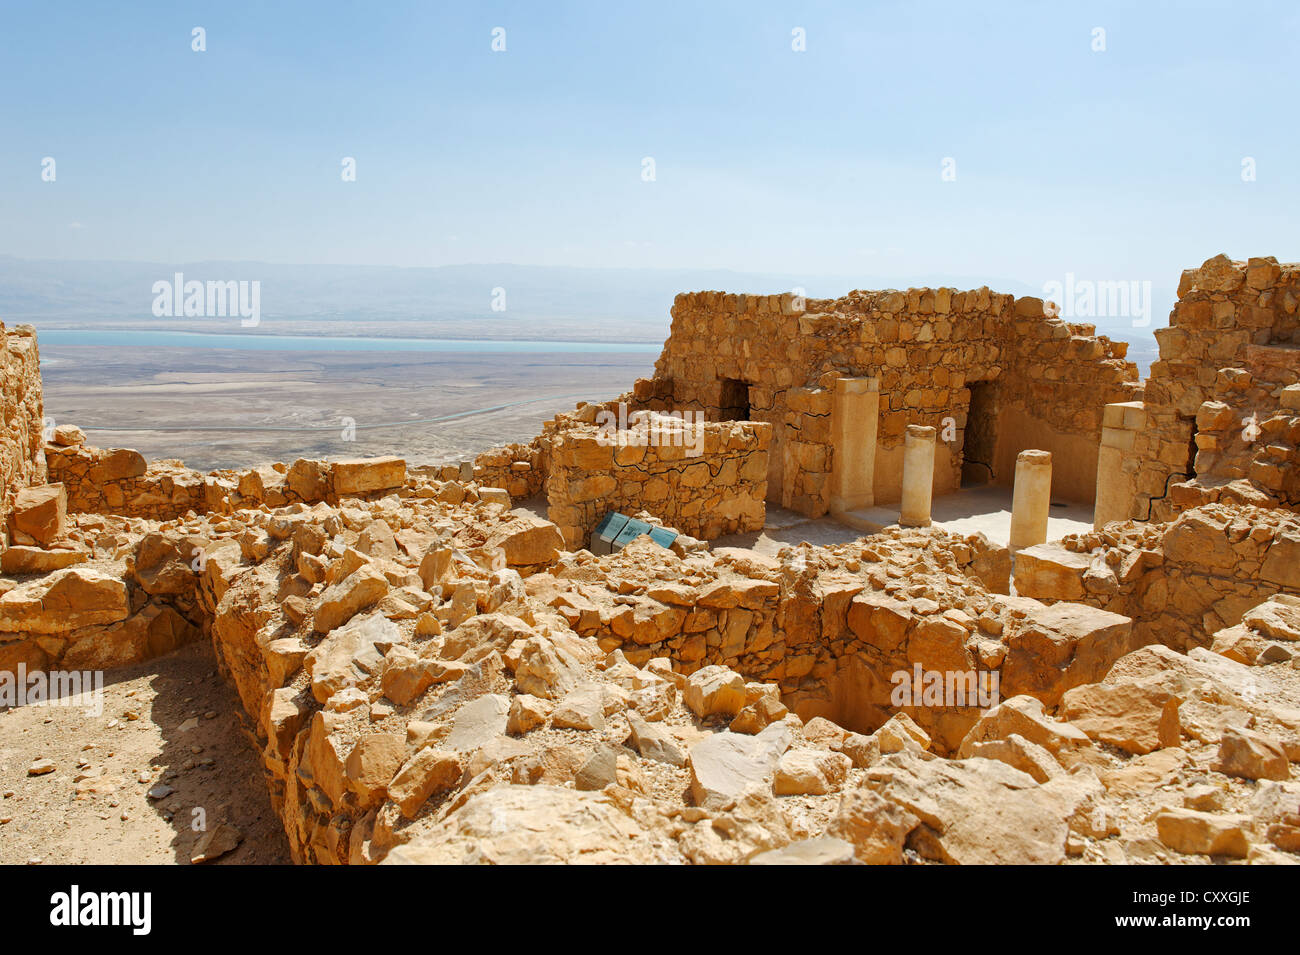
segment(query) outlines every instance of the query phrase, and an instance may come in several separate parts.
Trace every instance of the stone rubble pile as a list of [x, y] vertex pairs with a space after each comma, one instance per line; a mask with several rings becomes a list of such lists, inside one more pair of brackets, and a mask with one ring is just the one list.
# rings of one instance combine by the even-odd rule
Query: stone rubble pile
[[[1135, 647], [1131, 619], [1084, 602], [1043, 602], [989, 591], [976, 571], [988, 542], [927, 530], [898, 530], [841, 546], [788, 548], [776, 558], [732, 547], [675, 554], [645, 537], [605, 558], [565, 550], [559, 528], [484, 492], [431, 496], [422, 482], [379, 497], [213, 512], [164, 521], [70, 515], [63, 535], [87, 550], [86, 562], [26, 578], [0, 597], [0, 625], [53, 645], [71, 621], [80, 640], [97, 647], [142, 614], [209, 636], [259, 738], [274, 804], [301, 862], [987, 863], [1286, 861], [1300, 844], [1291, 761], [1300, 759], [1300, 674], [1289, 651], [1299, 635], [1293, 597], [1274, 595], [1187, 655], [1159, 644]], [[1000, 674], [1001, 696], [992, 707], [891, 707], [889, 671], [984, 669]]]

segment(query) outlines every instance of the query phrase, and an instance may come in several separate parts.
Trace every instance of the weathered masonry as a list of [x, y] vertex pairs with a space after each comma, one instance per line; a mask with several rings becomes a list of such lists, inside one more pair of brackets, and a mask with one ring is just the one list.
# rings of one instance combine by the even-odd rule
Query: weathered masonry
[[1300, 264], [1280, 264], [1271, 256], [1236, 263], [1221, 255], [1183, 273], [1168, 327], [1156, 331], [1161, 356], [1152, 366], [1143, 399], [1107, 408], [1098, 489], [1098, 525], [1123, 519], [1166, 520], [1177, 511], [1222, 499], [1265, 506], [1300, 508]]
[[748, 419], [772, 425], [766, 500], [811, 516], [901, 500], [905, 429], [914, 424], [937, 429], [933, 490], [937, 496], [970, 484], [1011, 485], [1018, 453], [1030, 448], [1051, 452], [1058, 463], [1054, 493], [1077, 502], [1093, 502], [1105, 406], [1141, 395], [1136, 366], [1125, 360], [1127, 345], [1094, 334], [1094, 326], [1068, 323], [1045, 314], [1043, 301], [995, 293], [986, 288], [966, 292], [944, 288], [853, 292], [839, 300], [800, 300], [791, 295], [753, 296], [703, 292], [676, 296], [671, 333], [652, 379], [638, 382], [634, 397], [650, 407], [703, 410], [709, 420]]
[[[1218, 256], [1184, 273], [1168, 328], [1156, 331], [1161, 354], [1145, 384], [1126, 357], [1127, 344], [1096, 335], [1093, 325], [1064, 322], [1039, 300], [980, 290], [928, 289], [857, 291], [837, 300], [803, 300], [789, 294], [758, 296], [707, 291], [676, 296], [672, 328], [653, 374], [617, 400], [557, 416], [531, 444], [511, 446], [480, 458], [474, 475], [506, 484], [517, 494], [545, 492], [573, 543], [605, 509], [640, 509], [705, 538], [756, 525], [754, 498], [814, 517], [902, 503], [908, 428], [933, 442], [931, 495], [937, 497], [974, 484], [1012, 485], [1020, 452], [1032, 450], [1051, 454], [1051, 499], [1094, 505], [1096, 526], [1123, 519], [1165, 520], [1182, 509], [1221, 500], [1296, 508], [1300, 499], [1300, 267], [1261, 257], [1237, 262]], [[616, 410], [625, 417], [640, 410], [701, 415], [709, 422], [754, 422], [767, 429], [753, 432], [745, 482], [729, 487], [746, 502], [742, 521], [700, 522], [692, 500], [646, 479], [638, 452], [583, 454], [585, 477], [572, 470], [577, 444], [590, 439], [597, 416]], [[725, 456], [743, 453], [743, 433], [731, 436], [722, 459], [711, 446], [707, 481], [681, 485], [701, 500], [729, 501]], [[548, 481], [559, 447], [564, 478]], [[679, 469], [671, 453], [644, 455]], [[766, 480], [760, 488], [754, 471], [765, 456]]]

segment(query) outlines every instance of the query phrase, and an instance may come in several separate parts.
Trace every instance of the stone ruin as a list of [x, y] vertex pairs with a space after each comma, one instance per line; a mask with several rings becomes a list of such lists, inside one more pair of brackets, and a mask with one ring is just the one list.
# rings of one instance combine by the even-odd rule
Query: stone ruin
[[1103, 443], [1120, 451], [1109, 477], [1119, 488], [1114, 508], [1105, 517], [1166, 520], [1179, 510], [1201, 503], [1226, 500], [1294, 510], [1300, 507], [1300, 386], [1300, 265], [1281, 265], [1272, 257], [1234, 263], [1221, 255], [1182, 275], [1168, 327], [1156, 331], [1161, 357], [1152, 366], [1141, 404], [1124, 408], [1125, 420]]
[[[1088, 506], [1095, 502], [1108, 406], [1139, 401], [1143, 387], [1125, 344], [1095, 334], [1095, 326], [1049, 318], [1042, 300], [980, 290], [932, 289], [852, 293], [838, 300], [804, 300], [790, 294], [757, 296], [704, 292], [676, 296], [671, 333], [652, 376], [615, 401], [581, 405], [575, 413], [557, 416], [531, 444], [513, 446], [480, 461], [516, 497], [546, 493], [550, 518], [576, 547], [607, 509], [639, 507], [690, 534], [707, 539], [763, 528], [766, 503], [812, 518], [902, 502], [907, 428], [934, 428], [930, 487], [936, 497], [976, 483], [1011, 487], [1019, 453], [1032, 448], [1053, 454], [1053, 493]], [[597, 423], [603, 417], [652, 418], [656, 414], [700, 415], [707, 424], [708, 448], [694, 460], [675, 445], [645, 448], [645, 441], [613, 447]], [[647, 424], [619, 431], [625, 439]], [[724, 511], [703, 502], [722, 499]]]
[[[1150, 377], [1141, 383], [1121, 344], [1052, 317], [1041, 300], [950, 288], [853, 293], [835, 301], [703, 292], [679, 296], [656, 372], [626, 395], [555, 416], [531, 443], [492, 449], [471, 464], [412, 466], [399, 457], [283, 464], [206, 474], [124, 449], [94, 449], [68, 424], [44, 435], [37, 342], [30, 327], [5, 331], [0, 517], [0, 675], [123, 667], [205, 639], [236, 689], [296, 862], [325, 864], [514, 862], [893, 863], [1300, 862], [1300, 573], [1298, 265], [1218, 257], [1185, 274]], [[897, 506], [903, 525], [821, 546], [727, 547], [707, 542], [763, 528], [769, 507], [838, 518], [875, 505]], [[1009, 547], [925, 524], [929, 503], [966, 483], [1013, 487], [1016, 502]], [[603, 557], [585, 549], [592, 527], [611, 509], [680, 531], [669, 549], [644, 536]], [[1028, 513], [1054, 494], [1094, 506], [1094, 528], [1049, 542]]]

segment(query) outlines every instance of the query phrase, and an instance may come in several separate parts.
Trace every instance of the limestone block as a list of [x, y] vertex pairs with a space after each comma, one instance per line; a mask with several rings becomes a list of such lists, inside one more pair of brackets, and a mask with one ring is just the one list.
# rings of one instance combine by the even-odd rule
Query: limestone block
[[330, 466], [334, 493], [338, 496], [363, 494], [400, 487], [404, 484], [406, 472], [406, 461], [396, 455], [364, 459], [349, 459], [333, 462]]

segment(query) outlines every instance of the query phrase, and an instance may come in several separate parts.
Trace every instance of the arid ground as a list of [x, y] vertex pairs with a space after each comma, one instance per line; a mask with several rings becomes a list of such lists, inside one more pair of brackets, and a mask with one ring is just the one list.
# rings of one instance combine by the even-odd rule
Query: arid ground
[[[23, 706], [0, 713], [0, 864], [187, 864], [202, 833], [195, 826], [232, 827], [241, 835], [237, 847], [219, 859], [219, 864], [287, 864], [290, 860], [287, 840], [269, 800], [256, 748], [234, 690], [218, 675], [211, 645], [200, 640], [162, 658], [114, 670], [105, 677], [102, 715], [89, 714], [82, 706]], [[29, 769], [40, 760], [51, 761], [53, 770], [34, 776]]]
[[[178, 458], [201, 470], [254, 465], [276, 460], [400, 454], [412, 464], [454, 462], [503, 443], [529, 440], [555, 412], [571, 409], [578, 399], [616, 395], [627, 390], [634, 379], [652, 373], [653, 353], [519, 353], [273, 352], [171, 348], [139, 349], [44, 345], [41, 350], [46, 417], [83, 427], [92, 445], [138, 449], [147, 459]], [[505, 405], [512, 406], [448, 421], [425, 420]], [[356, 423], [355, 441], [343, 438], [349, 417]]]

